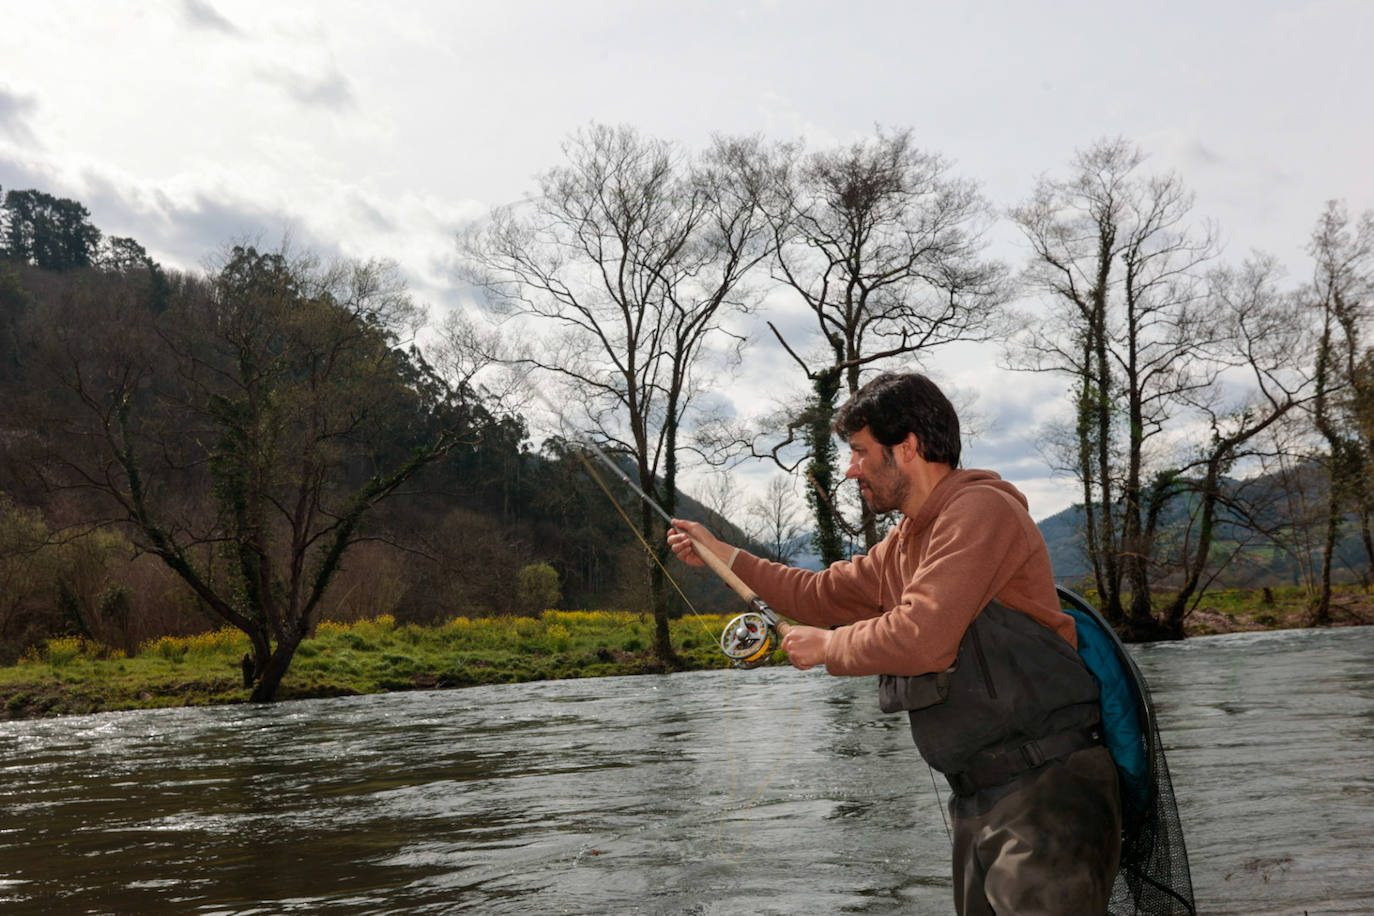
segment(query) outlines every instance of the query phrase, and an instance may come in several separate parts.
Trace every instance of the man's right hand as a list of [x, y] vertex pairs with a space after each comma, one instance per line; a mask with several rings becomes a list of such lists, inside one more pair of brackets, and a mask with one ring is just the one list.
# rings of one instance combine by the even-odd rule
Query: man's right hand
[[730, 546], [723, 543], [701, 524], [687, 520], [673, 519], [672, 526], [667, 533], [667, 540], [674, 553], [685, 563], [695, 566], [706, 565], [694, 548], [693, 541], [703, 550], [709, 550], [723, 561], [727, 561], [731, 551]]

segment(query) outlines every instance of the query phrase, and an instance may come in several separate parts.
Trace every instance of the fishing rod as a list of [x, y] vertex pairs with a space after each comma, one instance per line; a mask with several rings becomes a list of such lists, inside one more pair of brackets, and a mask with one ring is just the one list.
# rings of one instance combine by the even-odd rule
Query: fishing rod
[[[762, 665], [779, 646], [788, 626], [728, 565], [702, 544], [688, 535], [688, 539], [696, 553], [709, 568], [746, 602], [750, 609], [728, 622], [719, 639], [720, 648], [736, 667], [749, 669]], [[574, 436], [573, 444], [589, 452], [672, 527], [673, 518], [647, 493], [602, 449], [587, 436]], [[534, 394], [559, 420], [562, 427], [567, 428], [567, 424], [560, 412], [538, 391]], [[595, 476], [589, 463], [588, 470]]]

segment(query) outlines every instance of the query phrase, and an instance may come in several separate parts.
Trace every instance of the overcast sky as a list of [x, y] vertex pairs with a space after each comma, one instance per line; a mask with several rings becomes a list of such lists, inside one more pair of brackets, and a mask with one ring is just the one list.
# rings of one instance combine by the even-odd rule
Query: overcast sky
[[[716, 133], [757, 133], [818, 148], [871, 135], [875, 125], [912, 128], [919, 147], [944, 155], [1003, 210], [1027, 196], [1037, 175], [1063, 170], [1075, 150], [1106, 136], [1123, 135], [1144, 147], [1154, 171], [1176, 170], [1197, 196], [1196, 213], [1219, 222], [1230, 260], [1265, 249], [1305, 280], [1307, 236], [1326, 200], [1341, 197], [1356, 212], [1374, 208], [1373, 4], [1364, 0], [1188, 2], [793, 2], [429, 1], [377, 2], [190, 0], [0, 0], [0, 187], [40, 189], [85, 202], [102, 231], [138, 238], [163, 264], [194, 269], [230, 240], [283, 237], [328, 253], [396, 259], [421, 299], [438, 313], [464, 300], [451, 274], [456, 229], [533, 190], [533, 176], [560, 162], [562, 140], [588, 122], [626, 123], [694, 150]], [[993, 467], [1023, 488], [1038, 519], [1073, 502], [1071, 482], [1053, 478], [1036, 448], [1041, 423], [1065, 409], [1059, 382], [998, 371], [992, 346], [962, 348], [931, 368], [977, 412], [981, 433], [966, 453], [967, 465]], [[737, 383], [723, 392], [743, 414], [753, 411], [756, 385]], [[1014, 263], [1024, 256], [1004, 229], [997, 254]], [[756, 364], [786, 367], [761, 337]]]

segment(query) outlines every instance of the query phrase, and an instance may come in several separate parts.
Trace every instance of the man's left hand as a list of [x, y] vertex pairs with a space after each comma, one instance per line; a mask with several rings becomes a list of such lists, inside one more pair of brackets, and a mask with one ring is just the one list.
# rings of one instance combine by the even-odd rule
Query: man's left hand
[[801, 670], [806, 670], [824, 663], [829, 639], [831, 635], [830, 630], [813, 627], [795, 625], [790, 627], [780, 646], [788, 653], [790, 664]]

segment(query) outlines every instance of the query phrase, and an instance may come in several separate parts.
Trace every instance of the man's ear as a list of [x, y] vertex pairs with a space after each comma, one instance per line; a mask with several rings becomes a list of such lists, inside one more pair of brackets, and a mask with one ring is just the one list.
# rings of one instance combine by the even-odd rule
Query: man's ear
[[907, 436], [898, 446], [904, 463], [909, 463], [921, 455], [921, 450], [918, 438], [914, 432], [909, 432]]

